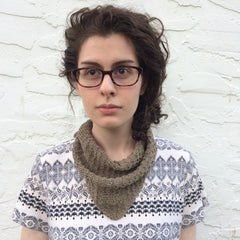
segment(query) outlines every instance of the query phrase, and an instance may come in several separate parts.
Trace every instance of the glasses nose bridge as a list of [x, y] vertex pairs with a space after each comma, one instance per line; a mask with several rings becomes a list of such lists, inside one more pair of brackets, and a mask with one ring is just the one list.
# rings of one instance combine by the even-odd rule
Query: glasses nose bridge
[[105, 76], [105, 75], [109, 75], [113, 83], [114, 83], [113, 77], [112, 76], [113, 70], [107, 71], [101, 70], [102, 74], [102, 80], [100, 81], [104, 81], [103, 80]]

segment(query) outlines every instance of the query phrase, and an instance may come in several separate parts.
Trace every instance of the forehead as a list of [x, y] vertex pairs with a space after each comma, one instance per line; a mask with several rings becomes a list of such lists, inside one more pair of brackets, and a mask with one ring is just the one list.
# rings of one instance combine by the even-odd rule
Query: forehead
[[126, 37], [120, 34], [114, 33], [109, 35], [105, 36], [94, 35], [86, 39], [81, 46], [81, 48], [79, 51], [78, 62], [84, 61], [88, 61], [92, 60], [97, 61], [95, 60], [101, 61], [105, 60], [114, 61], [118, 61], [124, 59], [128, 59], [132, 60], [137, 63], [137, 58], [135, 53], [135, 49], [131, 41]]

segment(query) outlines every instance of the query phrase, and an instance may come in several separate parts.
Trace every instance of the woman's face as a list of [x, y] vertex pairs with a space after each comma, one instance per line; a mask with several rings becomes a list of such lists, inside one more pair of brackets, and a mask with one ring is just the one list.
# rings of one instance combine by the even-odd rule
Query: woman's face
[[[88, 116], [93, 121], [93, 128], [110, 129], [125, 128], [130, 130], [134, 114], [137, 108], [141, 91], [142, 79], [141, 75], [138, 81], [135, 85], [126, 87], [119, 87], [113, 83], [109, 75], [105, 75], [102, 83], [100, 86], [92, 88], [85, 88], [76, 83], [75, 86], [78, 93], [82, 99], [85, 110]], [[78, 60], [78, 68], [87, 67], [92, 67], [99, 68], [106, 71], [111, 70], [119, 66], [139, 66], [133, 45], [127, 38], [119, 34], [112, 34], [106, 37], [98, 36], [98, 35], [90, 37], [82, 44]]]

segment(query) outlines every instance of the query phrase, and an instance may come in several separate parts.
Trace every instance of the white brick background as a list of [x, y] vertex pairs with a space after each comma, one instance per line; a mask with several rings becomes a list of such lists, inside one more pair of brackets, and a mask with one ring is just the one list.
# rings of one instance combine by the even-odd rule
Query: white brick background
[[59, 70], [61, 66], [61, 55], [64, 48], [63, 32], [67, 14], [72, 10], [87, 6], [106, 3], [114, 3], [124, 6], [133, 6], [140, 11], [149, 13], [162, 19], [165, 24], [170, 45], [171, 55], [168, 71], [168, 77], [164, 85], [165, 101], [164, 108], [170, 117], [154, 130], [158, 135], [174, 140], [192, 151], [195, 158], [211, 204], [207, 209], [206, 221], [198, 226], [198, 240], [211, 240], [240, 239], [240, 93], [240, 0], [134, 0], [130, 1], [64, 0], [53, 0], [49, 1], [35, 0], [0, 0], [0, 150], [0, 239], [7, 240], [19, 239], [20, 227], [11, 221], [10, 216], [23, 182], [30, 168], [37, 153], [54, 144], [70, 139], [81, 124], [86, 118], [80, 101], [76, 96], [73, 100], [75, 106], [76, 116], [71, 112], [67, 99], [69, 89], [65, 79], [58, 77]]

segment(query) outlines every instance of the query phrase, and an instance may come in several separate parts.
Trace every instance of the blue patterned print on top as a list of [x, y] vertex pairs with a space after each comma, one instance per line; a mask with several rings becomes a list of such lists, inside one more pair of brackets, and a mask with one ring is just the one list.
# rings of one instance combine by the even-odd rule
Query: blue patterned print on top
[[26, 227], [47, 233], [50, 240], [71, 239], [110, 239], [125, 240], [130, 239], [145, 240], [149, 239], [164, 240], [179, 240], [181, 228], [193, 225], [203, 220], [204, 216], [204, 207], [208, 204], [206, 198], [203, 193], [203, 186], [194, 162], [190, 152], [178, 145], [170, 141], [159, 138], [155, 138], [158, 149], [156, 159], [147, 176], [142, 189], [138, 196], [124, 217], [124, 218], [117, 221], [112, 221], [106, 218], [97, 208], [94, 204], [88, 191], [85, 180], [78, 171], [74, 163], [72, 156], [72, 150], [73, 140], [65, 142], [60, 145], [53, 147], [39, 154], [20, 194], [18, 202], [13, 214], [13, 220]]

